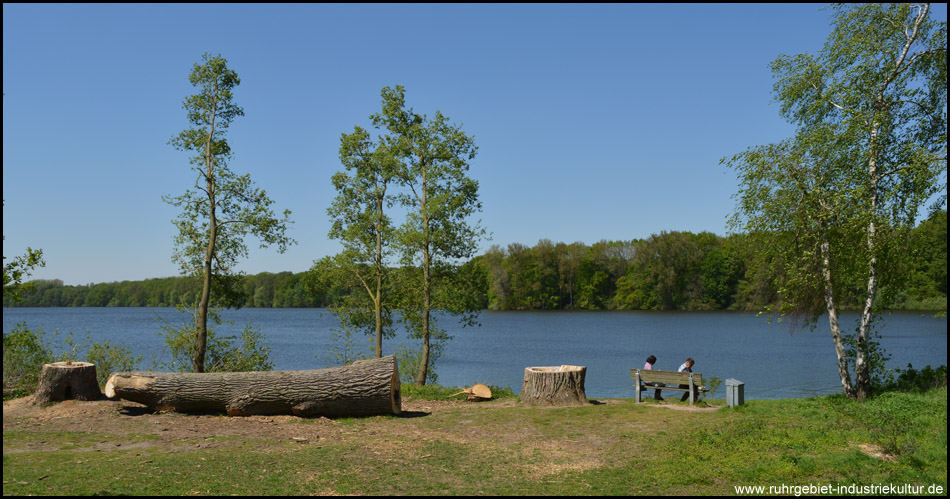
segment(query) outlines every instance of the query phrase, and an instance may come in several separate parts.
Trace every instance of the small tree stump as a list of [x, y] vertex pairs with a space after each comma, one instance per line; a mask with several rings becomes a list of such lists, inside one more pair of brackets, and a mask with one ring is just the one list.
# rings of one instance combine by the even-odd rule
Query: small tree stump
[[533, 405], [578, 406], [588, 404], [584, 387], [586, 372], [586, 366], [577, 366], [563, 365], [559, 367], [529, 367], [525, 369], [524, 382], [520, 395], [520, 399], [523, 403]]
[[44, 365], [40, 374], [38, 385], [33, 401], [36, 404], [44, 404], [71, 399], [83, 400], [87, 401], [101, 398], [102, 394], [99, 388], [95, 365], [87, 362], [75, 362], [68, 361], [52, 363]]

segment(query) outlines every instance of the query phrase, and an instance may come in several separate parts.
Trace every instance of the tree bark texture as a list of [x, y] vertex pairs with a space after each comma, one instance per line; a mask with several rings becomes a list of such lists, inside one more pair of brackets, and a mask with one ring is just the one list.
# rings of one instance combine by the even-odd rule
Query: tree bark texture
[[839, 376], [844, 392], [848, 398], [854, 398], [854, 390], [848, 369], [847, 354], [842, 338], [834, 295], [832, 281], [830, 257], [830, 245], [826, 236], [823, 236], [821, 245], [822, 261], [822, 271], [824, 283], [824, 294], [831, 332], [837, 357], [837, 365], [839, 372]]
[[203, 263], [202, 292], [198, 307], [198, 317], [196, 347], [194, 366], [196, 373], [203, 373], [205, 369], [205, 359], [207, 347], [207, 332], [208, 310], [210, 306], [213, 263], [216, 253], [215, 247], [217, 242], [218, 232], [216, 213], [216, 172], [214, 166], [212, 146], [218, 107], [218, 93], [217, 82], [214, 83], [214, 97], [210, 112], [210, 130], [207, 136], [205, 146], [206, 176], [209, 216], [208, 243]]
[[87, 362], [74, 362], [69, 361], [45, 364], [41, 371], [38, 385], [33, 401], [37, 404], [43, 404], [71, 399], [90, 401], [102, 398], [102, 393], [99, 388], [95, 365]]
[[175, 373], [147, 372], [115, 373], [107, 381], [105, 393], [109, 398], [117, 397], [143, 404], [154, 410], [186, 412], [203, 411], [223, 411], [232, 416], [291, 414], [303, 417], [348, 417], [396, 414], [402, 412], [397, 361], [393, 355], [381, 358], [358, 361], [348, 366], [314, 370], [216, 373]]
[[519, 400], [526, 404], [535, 405], [575, 406], [588, 405], [585, 389], [586, 366], [577, 366], [563, 365], [559, 367], [525, 367], [524, 381]]

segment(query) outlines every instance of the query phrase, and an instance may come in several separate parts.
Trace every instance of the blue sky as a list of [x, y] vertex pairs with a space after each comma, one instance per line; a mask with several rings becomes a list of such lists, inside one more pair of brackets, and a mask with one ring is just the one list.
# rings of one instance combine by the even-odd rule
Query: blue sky
[[[719, 164], [721, 158], [792, 135], [793, 128], [778, 115], [769, 63], [780, 55], [819, 51], [830, 31], [830, 12], [817, 4], [717, 5], [511, 5], [489, 4], [461, 5], [58, 5], [3, 4], [3, 254], [9, 258], [23, 254], [27, 246], [43, 249], [47, 265], [31, 277], [80, 284], [174, 276], [179, 270], [171, 261], [177, 209], [162, 202], [162, 195], [179, 195], [194, 184], [186, 155], [166, 143], [188, 125], [180, 102], [195, 91], [186, 78], [204, 51], [224, 56], [242, 80], [234, 99], [246, 112], [229, 129], [233, 171], [246, 173], [276, 201], [275, 208], [293, 210], [291, 236], [299, 242], [282, 255], [249, 239], [252, 254], [239, 268], [248, 273], [307, 270], [315, 259], [339, 252], [340, 243], [327, 239], [329, 221], [326, 210], [335, 195], [329, 177], [341, 168], [338, 157], [340, 135], [357, 125], [370, 129], [369, 115], [380, 110], [380, 89], [404, 84], [408, 108], [432, 116], [438, 109], [474, 137], [479, 150], [469, 172], [480, 183], [481, 223], [493, 236], [480, 247], [518, 243], [630, 240], [665, 231], [710, 231], [724, 236], [737, 185], [734, 174]], [[936, 18], [946, 21], [946, 5], [933, 5]]]

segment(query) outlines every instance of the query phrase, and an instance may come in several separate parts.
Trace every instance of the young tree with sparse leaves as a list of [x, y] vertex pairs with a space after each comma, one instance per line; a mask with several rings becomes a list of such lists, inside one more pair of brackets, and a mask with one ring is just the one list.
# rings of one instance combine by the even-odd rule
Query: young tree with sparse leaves
[[180, 231], [175, 239], [176, 249], [173, 258], [185, 274], [201, 277], [202, 291], [197, 304], [195, 331], [194, 371], [204, 372], [207, 347], [209, 307], [213, 304], [229, 307], [239, 306], [244, 301], [238, 277], [243, 274], [234, 270], [238, 259], [248, 255], [245, 237], [252, 235], [260, 239], [262, 248], [275, 243], [281, 253], [295, 241], [286, 235], [291, 211], [285, 210], [279, 219], [270, 207], [273, 203], [264, 190], [255, 186], [248, 174], [238, 175], [229, 168], [228, 161], [231, 157], [231, 149], [225, 135], [233, 120], [245, 112], [234, 103], [232, 91], [241, 82], [236, 72], [228, 68], [226, 58], [205, 53], [202, 64], [195, 63], [189, 79], [199, 92], [184, 99], [183, 106], [192, 125], [169, 141], [176, 149], [195, 153], [190, 162], [197, 177], [195, 186], [179, 196], [163, 196], [164, 201], [183, 210], [174, 223]]

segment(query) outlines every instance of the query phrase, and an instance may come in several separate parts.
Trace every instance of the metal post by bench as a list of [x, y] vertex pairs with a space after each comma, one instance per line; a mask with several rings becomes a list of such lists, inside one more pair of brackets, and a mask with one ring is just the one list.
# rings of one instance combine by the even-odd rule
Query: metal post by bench
[[738, 380], [731, 378], [725, 380], [726, 390], [727, 406], [732, 407], [739, 405], [743, 405], [744, 401], [744, 383]]
[[696, 394], [694, 381], [692, 372], [689, 372], [689, 401], [691, 406], [694, 405], [695, 398]]
[[641, 386], [640, 373], [638, 369], [635, 373], [635, 386], [636, 396], [635, 400], [637, 404], [641, 402]]

